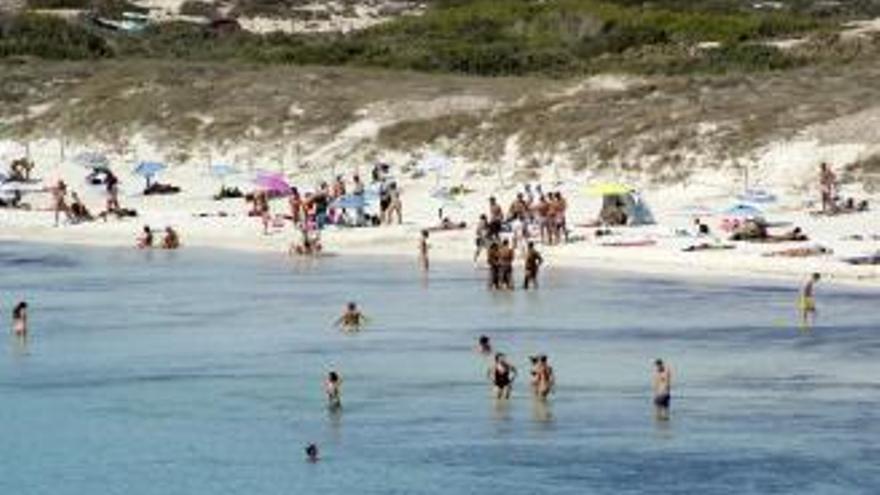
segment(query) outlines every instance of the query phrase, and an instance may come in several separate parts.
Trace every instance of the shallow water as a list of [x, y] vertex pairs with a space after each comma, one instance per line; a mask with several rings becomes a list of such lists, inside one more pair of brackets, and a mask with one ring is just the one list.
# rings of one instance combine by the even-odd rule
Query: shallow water
[[[170, 253], [0, 243], [0, 301], [4, 328], [12, 302], [25, 297], [31, 304], [31, 337], [25, 348], [9, 338], [0, 359], [0, 494], [33, 494], [402, 493], [492, 494], [573, 493], [875, 493], [880, 485], [880, 341], [877, 293], [820, 289], [820, 325], [809, 333], [798, 330], [794, 311], [795, 288], [770, 283], [744, 285], [634, 278], [572, 270], [547, 270], [539, 293], [491, 294], [483, 288], [482, 273], [463, 265], [439, 265], [425, 282], [411, 261], [332, 258], [299, 264], [282, 257], [190, 250]], [[558, 393], [543, 407], [528, 397], [525, 375], [515, 386], [513, 401], [499, 405], [491, 399], [483, 362], [472, 350], [479, 334], [489, 334], [527, 375], [526, 355], [547, 352], [558, 375]], [[650, 363], [660, 355], [673, 365], [676, 385], [671, 422], [655, 423], [650, 402]], [[360, 335], [344, 335], [329, 326], [349, 298], [358, 300], [372, 321]], [[331, 367], [344, 375], [343, 413], [331, 415], [325, 407], [320, 381]], [[321, 445], [322, 462], [304, 463], [302, 447], [311, 440]]]

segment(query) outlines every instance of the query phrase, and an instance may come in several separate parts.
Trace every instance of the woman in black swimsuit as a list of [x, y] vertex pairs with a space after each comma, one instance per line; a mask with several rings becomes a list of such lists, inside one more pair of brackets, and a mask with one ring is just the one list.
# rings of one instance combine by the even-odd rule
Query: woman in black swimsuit
[[496, 353], [493, 366], [490, 370], [489, 374], [495, 388], [496, 396], [497, 399], [510, 399], [512, 385], [517, 375], [517, 371], [515, 367], [507, 362], [503, 353]]

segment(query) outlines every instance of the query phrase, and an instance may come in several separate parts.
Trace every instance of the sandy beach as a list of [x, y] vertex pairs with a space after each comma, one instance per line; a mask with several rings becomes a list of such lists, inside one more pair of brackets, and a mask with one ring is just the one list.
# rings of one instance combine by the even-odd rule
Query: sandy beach
[[[717, 176], [696, 177], [676, 187], [643, 187], [637, 179], [555, 172], [550, 180], [533, 181], [547, 191], [561, 190], [569, 203], [567, 219], [573, 242], [541, 248], [550, 267], [573, 266], [669, 275], [678, 277], [709, 276], [801, 279], [811, 272], [820, 272], [836, 283], [880, 285], [880, 266], [853, 266], [841, 261], [845, 257], [870, 255], [880, 249], [880, 216], [873, 211], [828, 217], [809, 214], [817, 209], [818, 190], [808, 188], [815, 175], [814, 167], [803, 165], [787, 175], [774, 172], [788, 183], [776, 182], [772, 192], [779, 198], [776, 202], [758, 205], [769, 222], [780, 225], [779, 232], [798, 226], [811, 238], [808, 242], [764, 244], [726, 241], [719, 227], [725, 209], [737, 203], [737, 177]], [[121, 205], [138, 210], [139, 218], [54, 226], [50, 193], [34, 192], [25, 196], [33, 211], [0, 209], [0, 240], [84, 244], [106, 246], [133, 246], [143, 224], [158, 228], [174, 225], [186, 246], [284, 253], [299, 235], [289, 222], [264, 236], [259, 219], [247, 216], [248, 206], [243, 199], [212, 200], [222, 182], [210, 174], [207, 164], [172, 165], [156, 179], [182, 187], [182, 193], [165, 196], [143, 196], [144, 179], [133, 173], [133, 161], [111, 156], [111, 167], [121, 179]], [[472, 191], [447, 204], [443, 214], [456, 222], [467, 222], [467, 229], [433, 233], [430, 242], [433, 260], [472, 261], [475, 221], [487, 208], [487, 197], [495, 195], [505, 209], [523, 185], [501, 174], [497, 177], [466, 177], [464, 165], [453, 160], [444, 174], [427, 173], [415, 178], [391, 160], [392, 174], [403, 189], [404, 224], [356, 229], [330, 227], [322, 234], [326, 252], [336, 255], [383, 255], [416, 258], [419, 230], [437, 225], [440, 202], [433, 193], [439, 188], [464, 185]], [[605, 180], [618, 180], [638, 188], [657, 221], [656, 225], [614, 228], [612, 237], [595, 238], [593, 228], [582, 226], [596, 218], [602, 200], [588, 193], [589, 185]], [[30, 187], [39, 188], [63, 179], [94, 213], [102, 210], [106, 196], [103, 188], [85, 183], [88, 168], [60, 159], [49, 143], [31, 150], [40, 182]], [[334, 174], [369, 176], [369, 164], [318, 173], [286, 173], [291, 184], [307, 191], [321, 180], [331, 181]], [[705, 241], [690, 236], [695, 217], [703, 219], [719, 237], [719, 243], [733, 245], [731, 249], [684, 253], [685, 248]], [[226, 185], [253, 191], [255, 171], [244, 169], [225, 180]], [[769, 255], [792, 248], [820, 247], [830, 250], [829, 254], [796, 258]], [[286, 214], [289, 208], [284, 198], [272, 201], [272, 214]], [[612, 244], [649, 244], [636, 246], [606, 246]], [[852, 194], [864, 199], [862, 190]]]

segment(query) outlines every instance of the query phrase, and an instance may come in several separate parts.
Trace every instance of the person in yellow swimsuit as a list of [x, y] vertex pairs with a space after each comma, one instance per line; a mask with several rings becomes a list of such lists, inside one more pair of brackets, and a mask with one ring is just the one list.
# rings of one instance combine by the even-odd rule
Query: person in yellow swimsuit
[[799, 307], [801, 315], [801, 319], [803, 327], [811, 326], [815, 321], [817, 310], [815, 298], [815, 286], [819, 281], [822, 276], [818, 273], [813, 273], [801, 290], [799, 301]]

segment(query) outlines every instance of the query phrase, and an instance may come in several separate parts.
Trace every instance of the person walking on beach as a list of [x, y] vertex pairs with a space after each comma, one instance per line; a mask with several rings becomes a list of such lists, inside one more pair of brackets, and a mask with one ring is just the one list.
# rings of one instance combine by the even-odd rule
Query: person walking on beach
[[342, 315], [334, 322], [334, 326], [341, 328], [343, 331], [352, 332], [359, 331], [366, 322], [366, 318], [358, 308], [355, 302], [349, 302], [346, 307]]
[[324, 383], [324, 389], [327, 396], [328, 403], [328, 407], [333, 410], [341, 408], [341, 393], [342, 377], [335, 371], [330, 371]]
[[509, 399], [511, 394], [512, 385], [516, 378], [517, 374], [516, 368], [511, 364], [507, 362], [505, 355], [501, 353], [496, 353], [493, 365], [489, 371], [489, 375], [495, 390], [496, 399]]
[[419, 260], [423, 271], [427, 272], [429, 269], [429, 252], [430, 246], [428, 242], [429, 234], [428, 230], [421, 230], [421, 236], [419, 246]]
[[523, 287], [526, 291], [531, 287], [538, 288], [538, 274], [540, 267], [544, 262], [543, 258], [535, 247], [534, 242], [529, 242], [524, 261], [524, 269], [525, 273]]
[[804, 285], [801, 290], [799, 301], [799, 306], [801, 317], [802, 326], [806, 327], [811, 326], [815, 321], [817, 310], [815, 298], [815, 285], [820, 281], [821, 275], [818, 273], [813, 273]]
[[68, 222], [72, 221], [72, 215], [66, 199], [67, 193], [67, 185], [63, 180], [59, 180], [55, 186], [51, 190], [53, 200], [54, 220], [54, 226], [58, 228], [60, 221], [60, 217], [62, 213], [66, 216]]
[[834, 213], [836, 209], [835, 201], [836, 185], [837, 180], [835, 175], [827, 163], [823, 162], [820, 166], [819, 182], [821, 195], [821, 203], [822, 207], [821, 211], [824, 213]]
[[655, 368], [653, 373], [652, 388], [653, 386], [655, 413], [656, 419], [665, 421], [669, 419], [669, 411], [671, 399], [672, 377], [670, 368], [659, 358], [654, 361]]
[[26, 338], [28, 331], [28, 318], [27, 311], [28, 305], [26, 301], [21, 301], [13, 308], [12, 315], [12, 331], [15, 336], [21, 338]]

